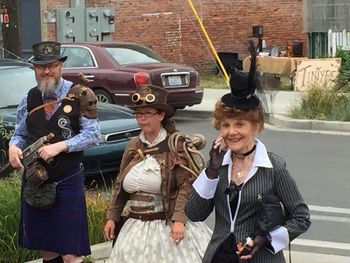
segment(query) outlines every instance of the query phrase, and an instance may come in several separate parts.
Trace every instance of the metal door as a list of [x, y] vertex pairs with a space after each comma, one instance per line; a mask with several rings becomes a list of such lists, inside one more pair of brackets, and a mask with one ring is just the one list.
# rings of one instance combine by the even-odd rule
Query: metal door
[[41, 33], [40, 10], [40, 0], [21, 0], [22, 18], [22, 24], [21, 22], [22, 28], [22, 45], [23, 57], [26, 58], [30, 57], [32, 54], [32, 46], [33, 44], [41, 41]]

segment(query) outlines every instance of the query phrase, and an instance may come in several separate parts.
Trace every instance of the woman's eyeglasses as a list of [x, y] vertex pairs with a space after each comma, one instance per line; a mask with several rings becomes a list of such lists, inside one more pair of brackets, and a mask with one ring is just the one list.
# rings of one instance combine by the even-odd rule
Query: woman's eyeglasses
[[140, 103], [144, 102], [148, 104], [150, 104], [154, 102], [155, 100], [155, 96], [153, 94], [141, 95], [138, 93], [134, 93], [136, 94], [133, 94], [131, 98], [133, 103], [138, 104], [142, 104]]
[[141, 118], [143, 116], [147, 118], [149, 118], [159, 113], [158, 111], [152, 112], [154, 111], [150, 112], [146, 111], [147, 112], [135, 112], [134, 115], [136, 118]]

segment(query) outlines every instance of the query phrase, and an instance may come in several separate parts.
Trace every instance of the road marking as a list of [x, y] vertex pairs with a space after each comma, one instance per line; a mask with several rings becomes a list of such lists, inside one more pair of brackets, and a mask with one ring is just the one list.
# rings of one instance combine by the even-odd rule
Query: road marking
[[309, 246], [315, 247], [330, 248], [341, 250], [343, 250], [350, 251], [350, 243], [331, 242], [329, 241], [312, 240], [308, 239], [299, 239], [297, 238], [291, 242], [292, 245]]
[[333, 213], [346, 214], [350, 214], [350, 209], [344, 208], [340, 208], [334, 207], [324, 206], [308, 205], [310, 211], [322, 212]]
[[325, 221], [330, 222], [346, 223], [350, 223], [350, 218], [346, 217], [334, 216], [329, 216], [317, 215], [311, 214], [311, 220]]

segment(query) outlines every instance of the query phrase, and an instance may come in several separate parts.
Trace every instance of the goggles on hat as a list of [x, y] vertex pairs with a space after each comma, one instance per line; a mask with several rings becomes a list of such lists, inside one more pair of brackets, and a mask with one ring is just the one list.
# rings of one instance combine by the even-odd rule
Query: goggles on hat
[[132, 102], [136, 104], [142, 104], [140, 103], [144, 102], [148, 104], [150, 104], [154, 102], [155, 100], [155, 96], [152, 94], [141, 95], [138, 93], [134, 93], [131, 98]]

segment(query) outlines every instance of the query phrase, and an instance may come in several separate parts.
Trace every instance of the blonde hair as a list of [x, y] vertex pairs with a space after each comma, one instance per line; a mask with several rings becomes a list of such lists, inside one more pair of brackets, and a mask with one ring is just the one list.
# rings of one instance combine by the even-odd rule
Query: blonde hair
[[259, 126], [259, 132], [263, 130], [264, 128], [264, 112], [262, 107], [260, 103], [256, 108], [244, 110], [232, 107], [228, 107], [220, 100], [218, 100], [215, 105], [215, 108], [212, 114], [212, 125], [216, 130], [220, 130], [221, 125], [221, 121], [226, 118], [231, 118], [239, 120], [245, 120], [249, 121], [254, 124], [258, 124]]

